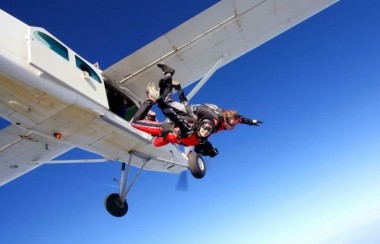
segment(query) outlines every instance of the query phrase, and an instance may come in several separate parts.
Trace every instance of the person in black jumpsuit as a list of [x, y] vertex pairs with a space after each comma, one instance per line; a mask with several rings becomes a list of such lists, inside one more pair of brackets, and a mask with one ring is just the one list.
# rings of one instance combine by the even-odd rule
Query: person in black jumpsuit
[[[215, 128], [212, 133], [215, 133], [222, 130], [231, 130], [239, 123], [250, 125], [258, 126], [264, 122], [257, 120], [253, 120], [240, 115], [236, 111], [223, 109], [213, 104], [206, 103], [188, 106], [188, 100], [183, 91], [179, 82], [172, 79], [175, 72], [172, 68], [164, 64], [158, 64], [157, 66], [163, 71], [164, 77], [159, 80], [159, 97], [156, 101], [163, 114], [181, 129], [181, 137], [186, 137], [187, 135], [191, 135], [193, 128], [190, 126], [205, 117], [212, 118], [215, 123]], [[212, 146], [209, 141], [205, 141], [205, 143], [201, 143], [195, 146], [195, 152], [208, 156], [212, 155], [212, 157], [218, 155], [218, 150]], [[177, 91], [179, 97], [180, 103], [172, 99], [173, 90]], [[154, 84], [151, 83], [151, 88], [155, 89]], [[150, 94], [147, 88], [148, 97]]]
[[[183, 91], [179, 82], [172, 79], [175, 72], [172, 68], [165, 64], [157, 64], [157, 66], [163, 70], [164, 77], [159, 80], [159, 97], [156, 101], [163, 114], [175, 124], [179, 126], [181, 130], [185, 133], [192, 130], [189, 126], [189, 122], [194, 123], [193, 119], [197, 120], [203, 117], [209, 117], [214, 119], [217, 123], [215, 133], [221, 130], [230, 130], [234, 128], [237, 123], [258, 126], [263, 123], [263, 121], [250, 119], [238, 114], [236, 110], [228, 110], [220, 108], [216, 105], [207, 103], [188, 106], [188, 100]], [[179, 97], [180, 103], [172, 99], [173, 90], [177, 91]]]
[[[191, 125], [189, 125], [195, 123], [192, 117], [187, 115], [185, 106], [189, 103], [183, 91], [179, 82], [172, 79], [175, 72], [172, 68], [165, 64], [160, 63], [156, 65], [163, 71], [164, 77], [161, 78], [158, 83], [159, 87], [159, 97], [156, 101], [158, 106], [166, 117], [170, 119], [173, 123], [177, 125], [180, 129], [183, 137], [186, 137], [186, 134], [190, 134], [193, 129]], [[177, 91], [179, 99], [180, 102], [175, 101], [172, 99], [173, 91]]]

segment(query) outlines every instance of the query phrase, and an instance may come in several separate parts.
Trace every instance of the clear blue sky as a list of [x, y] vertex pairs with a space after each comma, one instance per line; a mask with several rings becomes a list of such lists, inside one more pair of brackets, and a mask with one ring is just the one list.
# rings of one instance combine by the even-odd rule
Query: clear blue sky
[[[177, 175], [144, 171], [128, 196], [129, 212], [124, 218], [114, 218], [104, 209], [103, 200], [108, 194], [119, 191], [112, 179], [120, 177], [119, 163], [100, 164], [45, 165], [0, 188], [0, 243], [97, 243], [181, 243], [301, 243], [380, 243], [380, 29], [380, 2], [372, 0], [343, 0], [265, 44], [218, 71], [194, 98], [193, 103], [211, 102], [226, 108], [237, 109], [242, 115], [263, 120], [263, 127], [238, 126], [233, 132], [221, 132], [211, 139], [220, 152], [219, 157], [209, 160], [210, 170], [202, 181], [189, 178], [189, 191], [176, 191]], [[170, 30], [211, 5], [216, 1], [86, 1], [41, 1], [2, 1], [0, 7], [28, 24], [43, 27], [88, 60], [105, 68]], [[80, 149], [65, 154], [62, 158], [91, 157]]]

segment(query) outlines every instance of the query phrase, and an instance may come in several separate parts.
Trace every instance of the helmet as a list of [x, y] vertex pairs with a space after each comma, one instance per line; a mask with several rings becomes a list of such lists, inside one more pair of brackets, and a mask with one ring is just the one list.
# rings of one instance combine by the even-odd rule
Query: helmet
[[207, 137], [214, 132], [215, 128], [215, 124], [214, 120], [208, 117], [204, 117], [197, 123], [196, 130], [196, 135], [199, 137], [203, 137], [203, 138]]

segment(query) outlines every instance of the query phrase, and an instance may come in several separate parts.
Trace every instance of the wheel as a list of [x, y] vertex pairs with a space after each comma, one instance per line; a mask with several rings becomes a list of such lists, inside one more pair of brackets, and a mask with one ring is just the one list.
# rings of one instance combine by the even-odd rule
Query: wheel
[[188, 157], [188, 159], [189, 169], [191, 173], [195, 178], [199, 179], [203, 178], [206, 172], [206, 166], [202, 156], [194, 152], [191, 152]]
[[115, 193], [112, 194], [110, 194], [105, 200], [105, 206], [108, 212], [112, 215], [116, 217], [121, 217], [125, 215], [127, 213], [128, 209], [128, 205], [126, 201], [127, 200], [121, 201], [120, 198], [119, 194]]

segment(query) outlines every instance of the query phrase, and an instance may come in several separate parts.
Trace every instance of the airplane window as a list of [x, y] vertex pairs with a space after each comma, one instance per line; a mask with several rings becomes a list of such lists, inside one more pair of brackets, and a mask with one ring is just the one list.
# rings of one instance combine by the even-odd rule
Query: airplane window
[[76, 65], [80, 70], [85, 71], [89, 74], [89, 76], [100, 83], [102, 83], [101, 79], [100, 78], [92, 68], [86, 63], [81, 59], [79, 57], [75, 56]]
[[39, 31], [35, 31], [34, 34], [34, 35], [36, 38], [38, 40], [46, 46], [55, 52], [62, 57], [67, 60], [69, 60], [68, 53], [68, 49], [61, 44], [57, 41], [51, 37], [44, 33]]

